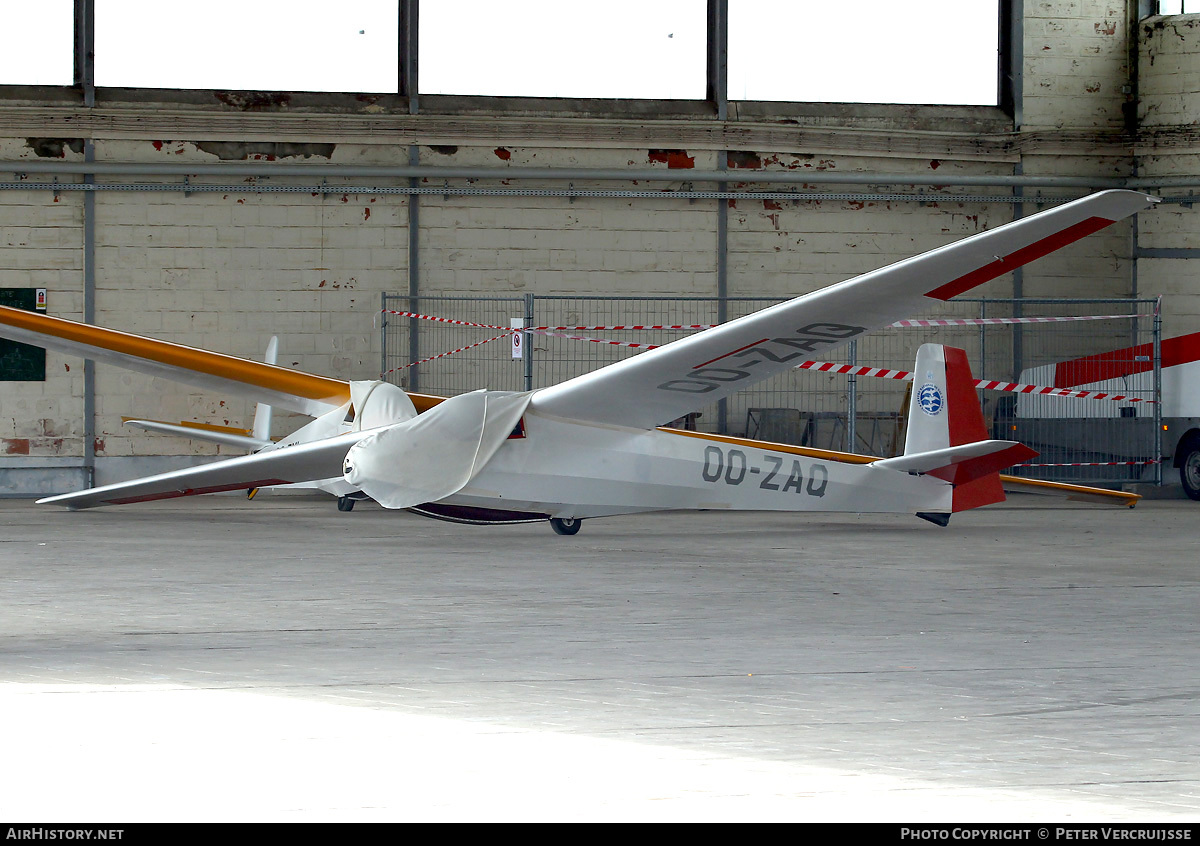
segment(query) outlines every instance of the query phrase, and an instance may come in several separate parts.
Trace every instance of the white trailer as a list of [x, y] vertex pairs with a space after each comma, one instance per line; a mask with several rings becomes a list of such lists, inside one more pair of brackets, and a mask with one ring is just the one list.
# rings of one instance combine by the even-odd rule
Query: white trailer
[[1160, 341], [1161, 414], [1156, 414], [1155, 393], [1154, 344], [1145, 344], [1028, 369], [1021, 372], [1020, 383], [1138, 397], [1141, 401], [1073, 398], [1044, 394], [1018, 394], [1010, 433], [1042, 453], [1078, 449], [1109, 456], [1113, 462], [1146, 460], [1149, 443], [1158, 454], [1148, 458], [1176, 468], [1188, 497], [1200, 501], [1200, 332]]

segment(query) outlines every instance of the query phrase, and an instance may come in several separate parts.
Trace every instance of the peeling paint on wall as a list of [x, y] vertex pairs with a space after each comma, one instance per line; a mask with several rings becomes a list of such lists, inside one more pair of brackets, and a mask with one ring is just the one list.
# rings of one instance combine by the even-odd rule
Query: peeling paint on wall
[[738, 168], [759, 169], [763, 166], [761, 158], [757, 153], [750, 151], [729, 151], [727, 155], [727, 159], [729, 167]]
[[286, 109], [291, 103], [291, 94], [281, 92], [258, 92], [218, 91], [213, 94], [217, 100], [223, 104], [244, 111], [264, 111]]
[[[284, 158], [306, 158], [315, 157], [331, 159], [336, 149], [336, 144], [312, 143], [256, 142], [224, 142], [207, 141], [195, 143], [197, 149], [215, 156], [222, 161], [239, 161], [260, 160], [273, 161]], [[160, 142], [155, 142], [156, 149], [161, 149]]]
[[652, 149], [648, 151], [649, 163], [666, 163], [669, 169], [689, 169], [695, 167], [695, 157], [688, 155], [686, 150], [676, 149]]
[[66, 149], [81, 155], [84, 149], [84, 140], [76, 138], [48, 138], [28, 137], [25, 146], [29, 147], [38, 158], [65, 158]]
[[747, 151], [730, 151], [728, 155], [729, 166], [733, 168], [760, 169], [774, 166], [790, 170], [803, 169], [827, 170], [836, 168], [836, 162], [831, 159], [823, 159], [817, 160], [815, 154], [795, 153], [773, 154], [765, 157], [758, 153]]
[[167, 151], [176, 155], [183, 155], [193, 146], [185, 142], [166, 140], [156, 140], [151, 142], [152, 145], [157, 152], [163, 152], [167, 145], [174, 145], [174, 149]]

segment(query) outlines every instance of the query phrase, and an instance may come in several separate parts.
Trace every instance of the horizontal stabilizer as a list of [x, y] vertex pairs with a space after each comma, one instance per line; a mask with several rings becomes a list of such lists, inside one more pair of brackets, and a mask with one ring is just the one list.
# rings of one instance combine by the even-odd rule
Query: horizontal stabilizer
[[273, 442], [230, 430], [225, 427], [204, 427], [183, 423], [175, 424], [152, 420], [140, 419], [125, 419], [123, 424], [148, 431], [219, 444], [249, 450], [257, 450], [269, 445]]
[[966, 483], [1037, 456], [1037, 452], [1018, 442], [1002, 440], [984, 440], [968, 444], [904, 455], [873, 462], [871, 466], [897, 470], [903, 472], [931, 475], [956, 485]]
[[63, 505], [74, 510], [106, 505], [117, 505], [226, 491], [295, 483], [342, 477], [342, 461], [351, 447], [365, 435], [361, 431], [322, 440], [226, 460], [82, 491], [43, 498], [37, 502]]

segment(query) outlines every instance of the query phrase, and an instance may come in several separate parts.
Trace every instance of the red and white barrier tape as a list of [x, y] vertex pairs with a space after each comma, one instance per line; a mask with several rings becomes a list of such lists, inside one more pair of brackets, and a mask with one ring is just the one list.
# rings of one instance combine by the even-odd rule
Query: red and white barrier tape
[[720, 324], [694, 324], [692, 325], [626, 325], [604, 326], [557, 326], [531, 327], [528, 331], [540, 332], [551, 331], [635, 331], [658, 330], [702, 330], [712, 328]]
[[[1144, 315], [1089, 315], [1083, 316], [997, 318], [961, 318], [900, 320], [890, 324], [888, 328], [915, 328], [951, 326], [1034, 324], [1081, 321], [1124, 319], [1137, 318]], [[532, 327], [524, 331], [538, 332], [551, 331], [636, 331], [659, 330], [702, 330], [712, 328], [721, 324], [694, 324], [692, 325], [625, 325], [603, 326], [554, 326]]]
[[[588, 331], [645, 330], [699, 330], [711, 328], [718, 324], [668, 325], [628, 325], [606, 326], [552, 326], [530, 327], [519, 330], [499, 326], [425, 315], [413, 312], [384, 309], [383, 313], [450, 324], [481, 328], [511, 331], [520, 331], [543, 334], [550, 334], [558, 332]], [[574, 339], [607, 342], [599, 339], [580, 338], [563, 335]]]
[[[1089, 315], [1083, 316], [997, 318], [961, 318], [900, 320], [890, 324], [888, 328], [908, 328], [952, 326], [1030, 324], [1138, 318], [1143, 315]], [[691, 325], [624, 325], [602, 326], [554, 326], [532, 327], [526, 331], [636, 331], [659, 330], [702, 330], [712, 328], [721, 324], [693, 324]]]
[[430, 316], [412, 312], [390, 310], [384, 309], [382, 313], [449, 324], [497, 330], [503, 330], [507, 333], [512, 333], [512, 328], [439, 317]]
[[[1018, 393], [1120, 401], [1153, 403], [1157, 400], [1097, 391], [1081, 391], [1028, 384], [999, 382], [991, 380], [974, 380], [974, 386], [980, 389]], [[898, 380], [911, 381], [913, 377], [913, 372], [822, 362], [808, 361], [796, 365], [796, 369], [805, 369], [859, 376], [868, 376]]]
[[1015, 467], [1043, 468], [1048, 467], [1071, 467], [1094, 466], [1125, 466], [1148, 465], [1159, 464], [1162, 460], [1152, 459], [1133, 461], [1093, 462], [1057, 463], [1030, 463], [1014, 465]]
[[608, 339], [601, 339], [572, 335], [545, 329], [533, 329], [519, 330], [531, 334], [536, 334], [546, 336], [559, 337], [574, 340], [632, 348], [647, 349], [653, 349], [662, 345], [658, 344], [624, 342]]
[[[709, 325], [649, 325], [577, 327], [538, 327], [515, 329], [492, 325], [385, 309], [384, 313], [448, 324], [498, 330], [503, 333], [486, 340], [433, 356], [387, 371], [391, 373], [479, 346], [519, 332], [557, 337], [573, 340], [647, 350], [662, 346], [657, 344], [627, 342], [568, 334], [564, 331], [665, 329], [672, 330], [713, 328]], [[974, 386], [981, 389], [1030, 394], [1118, 401], [1155, 403], [1156, 400], [1097, 391], [1080, 391], [1027, 384], [1002, 382], [990, 380], [975, 380]], [[917, 327], [959, 325], [979, 325], [991, 323], [1032, 323], [1127, 318], [1131, 315], [1109, 315], [1103, 316], [1048, 317], [1044, 318], [1002, 318], [907, 320], [894, 323], [893, 327]], [[913, 373], [906, 371], [837, 364], [829, 362], [808, 361], [796, 365], [796, 369], [806, 369], [850, 375], [912, 381]]]
[[1157, 403], [1154, 399], [1115, 394], [1097, 391], [1080, 391], [1027, 384], [997, 382], [984, 380], [976, 380], [975, 385], [981, 389], [1030, 394], [1119, 401]]
[[486, 340], [475, 343], [447, 352], [442, 353], [432, 356], [395, 368], [385, 371], [384, 375], [403, 370], [426, 362], [445, 357], [507, 337], [511, 335], [511, 331], [507, 331], [502, 334], [493, 337]]
[[1064, 322], [1139, 318], [1146, 315], [1127, 315], [1100, 315], [1044, 317], [994, 318], [932, 319], [906, 320], [897, 321], [889, 326], [894, 328], [982, 325], [1030, 324]]
[[[890, 328], [914, 328], [948, 326], [994, 325], [1028, 324], [1137, 318], [1142, 315], [1105, 315], [999, 318], [972, 318], [901, 320], [890, 324]], [[521, 331], [541, 333], [592, 331], [638, 331], [661, 330], [671, 331], [702, 330], [712, 328], [720, 324], [670, 325], [561, 326], [528, 327]], [[450, 324], [500, 330], [506, 327], [432, 316], [406, 311], [386, 310], [382, 313]]]
[[906, 371], [886, 369], [825, 362], [807, 361], [796, 365], [796, 369], [806, 369], [857, 376], [861, 375], [907, 381], [911, 381], [914, 373]]

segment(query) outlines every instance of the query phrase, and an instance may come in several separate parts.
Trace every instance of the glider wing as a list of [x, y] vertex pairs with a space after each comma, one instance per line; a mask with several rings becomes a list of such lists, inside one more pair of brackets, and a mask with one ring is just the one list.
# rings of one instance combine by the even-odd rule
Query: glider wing
[[225, 491], [238, 490], [342, 477], [342, 465], [349, 448], [368, 434], [362, 431], [347, 434], [170, 472], [86, 490], [43, 498], [37, 502], [62, 505], [74, 510], [104, 505], [126, 504]]
[[8, 307], [0, 306], [0, 337], [115, 365], [127, 369], [244, 397], [315, 417], [337, 408], [350, 400], [350, 388], [347, 382], [244, 359]]
[[653, 428], [723, 398], [824, 351], [923, 310], [931, 301], [948, 299], [1058, 249], [1157, 202], [1156, 198], [1135, 191], [1113, 190], [1094, 194], [754, 313], [537, 392], [531, 402], [534, 410], [555, 416], [623, 426]]

